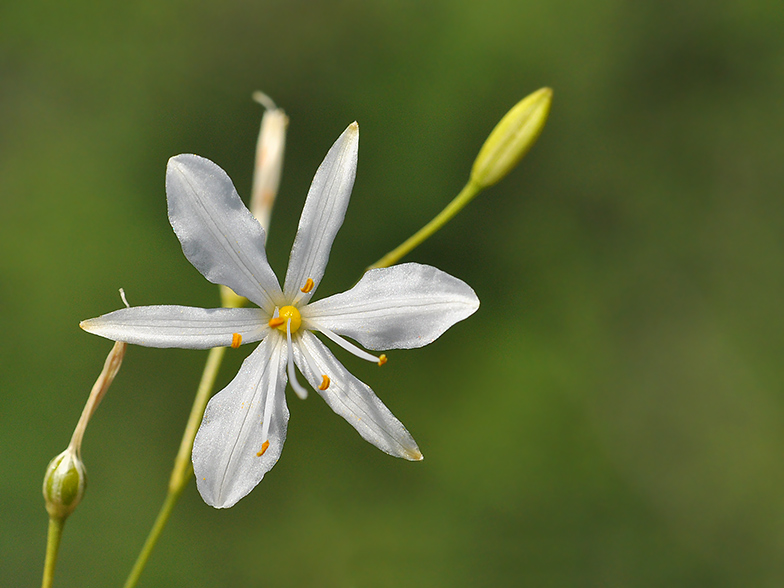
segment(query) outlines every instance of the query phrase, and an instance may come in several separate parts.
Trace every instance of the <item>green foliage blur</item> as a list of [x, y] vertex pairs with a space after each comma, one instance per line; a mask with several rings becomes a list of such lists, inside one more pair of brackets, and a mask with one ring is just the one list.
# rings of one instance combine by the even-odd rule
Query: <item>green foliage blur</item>
[[[407, 258], [443, 269], [469, 282], [483, 302], [479, 312], [422, 350], [392, 352], [383, 369], [337, 354], [405, 423], [426, 455], [422, 464], [395, 460], [366, 443], [313, 393], [305, 403], [288, 393], [292, 415], [282, 459], [254, 492], [227, 512], [205, 506], [193, 486], [187, 489], [139, 586], [496, 587], [500, 586], [711, 587], [784, 586], [784, 309], [784, 108], [784, 8], [779, 1], [568, 0], [394, 1], [51, 2], [31, 0], [0, 5], [0, 464], [0, 586], [35, 586], [41, 579], [47, 521], [40, 486], [48, 461], [65, 448], [111, 343], [78, 330], [78, 321], [122, 307], [117, 288], [124, 287], [131, 304], [219, 305], [218, 292], [186, 261], [165, 216], [164, 169], [170, 155], [199, 153], [224, 167], [247, 199], [261, 108], [249, 98], [257, 88], [270, 94], [291, 118], [281, 190], [269, 238], [269, 259], [282, 276], [308, 184], [331, 143], [353, 119], [361, 128], [358, 176], [345, 224], [337, 239], [320, 297], [349, 288], [364, 268], [421, 227], [461, 189], [481, 143], [502, 115], [523, 96], [546, 84], [555, 90], [550, 119], [537, 145], [509, 177], [479, 197], [449, 225]], [[66, 525], [55, 582], [57, 587], [121, 586], [156, 515], [207, 352], [130, 347], [116, 382], [88, 427], [82, 451], [89, 477], [85, 498]], [[228, 384], [249, 348], [229, 352], [218, 385]]]

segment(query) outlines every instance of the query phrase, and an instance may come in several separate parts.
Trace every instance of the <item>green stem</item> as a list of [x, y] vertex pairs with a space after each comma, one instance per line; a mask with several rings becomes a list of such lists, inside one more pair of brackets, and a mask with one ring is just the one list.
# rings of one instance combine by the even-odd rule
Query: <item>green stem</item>
[[165, 527], [176, 504], [185, 486], [183, 486], [177, 491], [169, 490], [160, 511], [140, 553], [124, 585], [125, 588], [130, 588], [136, 585], [147, 562], [162, 532]]
[[59, 551], [65, 519], [63, 518], [50, 517], [49, 521], [46, 552], [42, 584], [42, 588], [51, 588], [53, 583], [54, 573]]
[[216, 379], [225, 352], [227, 347], [218, 347], [210, 350], [203, 374], [192, 407], [170, 478], [167, 495], [151, 530], [123, 587], [130, 588], [135, 587], [147, 562], [181, 495], [191, 478], [192, 469], [191, 456], [193, 442]]
[[170, 478], [169, 487], [170, 491], [173, 489], [184, 488], [190, 480], [190, 474], [192, 470], [191, 455], [193, 443], [200, 424], [208, 401], [211, 395], [219, 369], [227, 348], [223, 347], [217, 347], [210, 350], [205, 367], [194, 401]]
[[452, 218], [483, 189], [470, 180], [457, 196], [434, 218], [420, 230], [395, 249], [387, 254], [367, 269], [387, 267], [396, 263], [413, 249], [431, 236]]

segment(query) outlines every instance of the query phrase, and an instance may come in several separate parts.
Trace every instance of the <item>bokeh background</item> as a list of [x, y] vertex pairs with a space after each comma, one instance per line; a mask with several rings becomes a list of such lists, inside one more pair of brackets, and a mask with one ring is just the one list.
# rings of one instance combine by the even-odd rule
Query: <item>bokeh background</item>
[[[269, 239], [270, 263], [282, 275], [301, 207], [314, 171], [334, 139], [355, 118], [361, 125], [360, 163], [353, 198], [320, 294], [342, 291], [371, 263], [429, 220], [462, 187], [478, 148], [498, 119], [521, 97], [546, 84], [555, 89], [551, 118], [537, 146], [513, 173], [407, 259], [435, 265], [471, 283], [483, 303], [477, 314], [422, 350], [393, 352], [382, 370], [339, 352], [346, 365], [371, 385], [415, 436], [427, 459], [417, 465], [388, 457], [366, 443], [314, 394], [304, 403], [288, 392], [292, 417], [283, 458], [255, 491], [228, 512], [205, 507], [192, 485], [185, 493], [142, 578], [141, 586], [379, 586], [781, 586], [784, 582], [784, 309], [784, 109], [784, 9], [780, 2], [672, 0], [391, 1], [49, 2], [34, 0], [0, 5], [0, 466], [0, 585], [33, 587], [40, 581], [47, 521], [39, 488], [47, 461], [65, 447], [111, 343], [78, 330], [79, 320], [120, 308], [119, 286], [133, 304], [218, 305], [218, 292], [187, 263], [167, 222], [163, 184], [167, 157], [193, 151], [220, 163], [247, 197], [261, 108], [249, 99], [257, 88], [269, 93], [291, 116], [283, 181]], [[110, 393], [87, 430], [83, 452], [90, 476], [86, 498], [66, 526], [56, 586], [121, 586], [157, 512], [206, 352], [132, 348]], [[218, 382], [228, 383], [248, 349], [230, 353]]]

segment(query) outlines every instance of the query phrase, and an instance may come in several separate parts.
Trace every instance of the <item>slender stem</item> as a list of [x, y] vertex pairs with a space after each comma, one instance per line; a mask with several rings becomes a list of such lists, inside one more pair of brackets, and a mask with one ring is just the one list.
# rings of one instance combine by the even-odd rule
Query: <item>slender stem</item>
[[[192, 478], [193, 469], [191, 459], [193, 443], [216, 379], [226, 348], [218, 347], [210, 350], [204, 370], [174, 464], [169, 482], [167, 495], [151, 530], [125, 583], [124, 588], [135, 587], [144, 568], [183, 491]], [[272, 209], [277, 193], [280, 172], [282, 167], [286, 128], [288, 120], [283, 111], [275, 107], [274, 102], [263, 94], [259, 93], [253, 97], [267, 108], [264, 116], [257, 146], [256, 167], [254, 174], [254, 193], [250, 208], [261, 224], [266, 236]], [[240, 308], [249, 301], [225, 286], [220, 286], [221, 300], [224, 307]]]
[[394, 264], [437, 231], [453, 217], [483, 189], [470, 181], [469, 181], [461, 191], [442, 211], [420, 230], [395, 249], [390, 252], [367, 269], [387, 267]]
[[206, 405], [210, 397], [219, 369], [227, 348], [222, 346], [211, 349], [206, 362], [205, 367], [191, 410], [171, 475], [169, 485], [169, 491], [183, 487], [190, 481], [191, 455], [193, 443], [205, 410]]
[[42, 584], [42, 588], [51, 588], [53, 583], [54, 573], [59, 551], [65, 519], [66, 518], [50, 517], [49, 521], [46, 552]]
[[191, 460], [191, 454], [193, 442], [216, 379], [226, 348], [221, 346], [210, 350], [205, 367], [192, 407], [170, 478], [167, 495], [151, 530], [125, 583], [124, 588], [131, 588], [135, 587], [147, 562], [181, 495], [191, 478], [192, 467]]
[[185, 487], [184, 485], [177, 491], [169, 491], [161, 508], [153, 526], [137, 559], [124, 585], [124, 588], [130, 588], [136, 585], [147, 562], [162, 532], [165, 527], [176, 504]]

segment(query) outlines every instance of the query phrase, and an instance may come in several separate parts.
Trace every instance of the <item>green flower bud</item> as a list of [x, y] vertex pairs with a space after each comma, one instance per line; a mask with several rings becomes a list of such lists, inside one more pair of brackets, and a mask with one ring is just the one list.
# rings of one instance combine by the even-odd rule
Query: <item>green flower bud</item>
[[471, 174], [471, 182], [482, 190], [496, 183], [504, 177], [514, 168], [533, 145], [543, 129], [548, 115], [552, 99], [552, 89], [545, 87], [529, 95], [513, 107], [502, 119], [491, 133], [481, 149], [474, 163]]
[[49, 515], [53, 518], [64, 519], [71, 514], [83, 497], [86, 483], [86, 471], [82, 462], [74, 450], [70, 447], [50, 461], [47, 469], [43, 484], [43, 493]]

